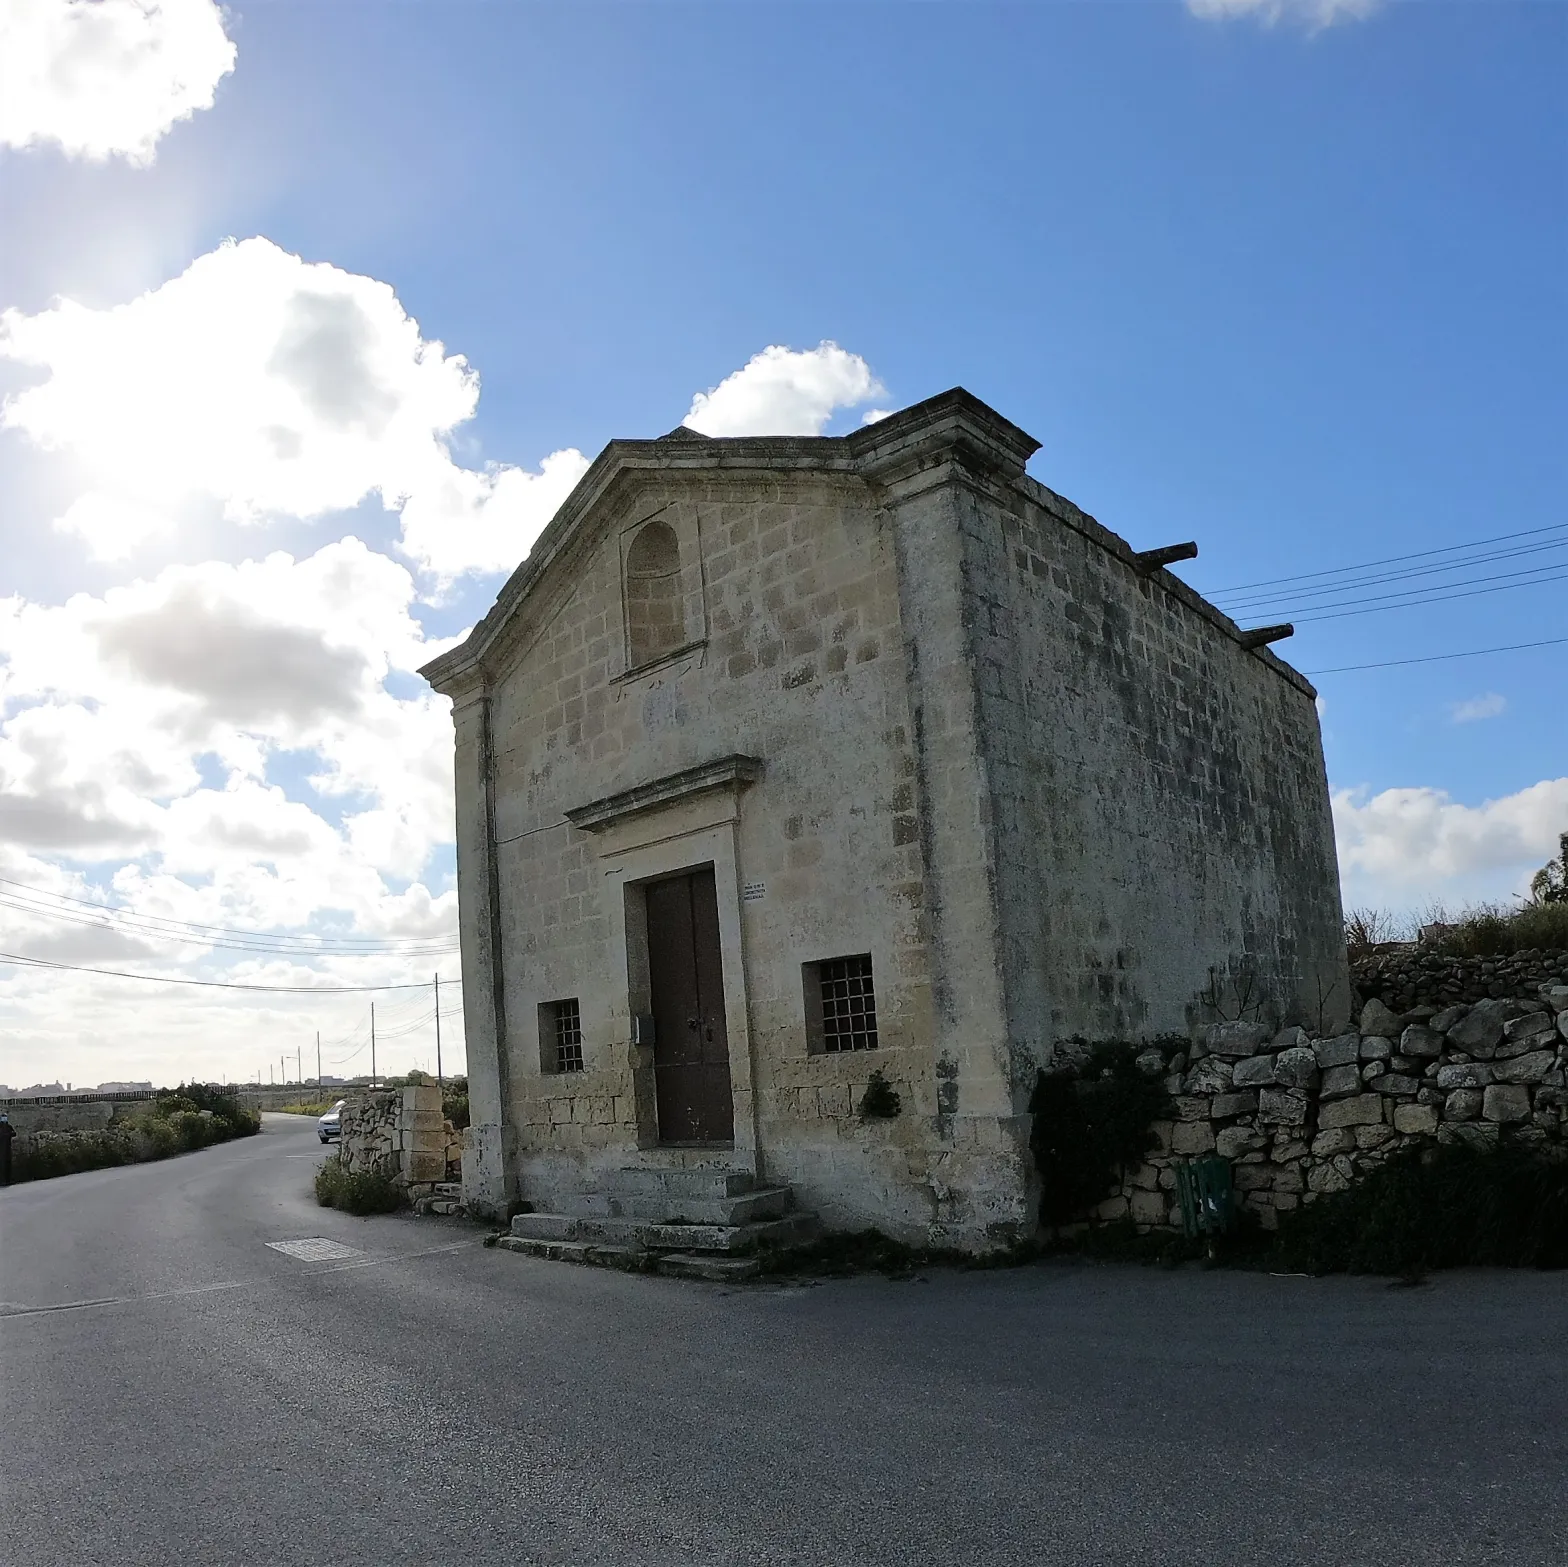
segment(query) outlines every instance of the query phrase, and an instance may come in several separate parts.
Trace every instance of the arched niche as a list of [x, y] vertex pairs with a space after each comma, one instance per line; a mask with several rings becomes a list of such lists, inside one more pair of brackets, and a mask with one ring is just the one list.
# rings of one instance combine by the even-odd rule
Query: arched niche
[[672, 652], [687, 641], [680, 581], [681, 562], [679, 542], [673, 528], [655, 519], [645, 524], [633, 539], [625, 559], [626, 600], [630, 663], [635, 667]]

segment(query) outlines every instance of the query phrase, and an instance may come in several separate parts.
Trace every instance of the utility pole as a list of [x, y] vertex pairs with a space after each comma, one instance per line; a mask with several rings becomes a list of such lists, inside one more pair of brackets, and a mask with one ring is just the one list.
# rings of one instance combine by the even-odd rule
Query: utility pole
[[442, 1059], [441, 1054], [441, 1031], [439, 985], [439, 972], [434, 975], [435, 999], [436, 1060], [437, 1066], [438, 1087], [443, 1087]]
[[376, 1083], [376, 1045], [375, 1022], [375, 1007], [373, 1001], [370, 1005], [371, 1025], [371, 1072], [370, 1077], [372, 1088]]
[[302, 1053], [300, 1047], [296, 1047], [296, 1069], [297, 1081], [302, 1088], [303, 1083], [302, 1064]]
[[316, 1033], [316, 1049], [318, 1089], [318, 1098], [320, 1097], [323, 1087], [320, 1048], [320, 1036], [319, 1029]]

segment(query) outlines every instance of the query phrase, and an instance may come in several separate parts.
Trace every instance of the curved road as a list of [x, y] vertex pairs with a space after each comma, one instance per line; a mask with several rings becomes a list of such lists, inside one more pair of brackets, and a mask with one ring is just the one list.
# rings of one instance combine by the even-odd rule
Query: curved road
[[[790, 1564], [917, 1563], [1208, 1564], [1494, 1563], [1562, 1567], [1568, 1546], [1568, 1276], [1462, 1274], [1413, 1290], [1378, 1282], [1050, 1265], [1011, 1271], [731, 1288], [573, 1268], [481, 1247], [477, 1230], [456, 1221], [349, 1218], [314, 1206], [308, 1184], [320, 1152], [309, 1123], [269, 1115], [262, 1136], [163, 1163], [57, 1179], [0, 1192], [0, 1557], [13, 1567], [139, 1563]], [[268, 1242], [334, 1239], [356, 1256], [299, 1261]]]

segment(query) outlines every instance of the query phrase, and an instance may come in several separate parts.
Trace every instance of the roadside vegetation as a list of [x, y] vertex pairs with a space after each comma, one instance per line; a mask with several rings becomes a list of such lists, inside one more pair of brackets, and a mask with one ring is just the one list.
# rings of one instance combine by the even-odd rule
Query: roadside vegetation
[[18, 1135], [13, 1150], [12, 1181], [20, 1182], [165, 1158], [257, 1133], [261, 1127], [260, 1113], [243, 1108], [236, 1099], [216, 1086], [190, 1083], [148, 1101], [118, 1108], [108, 1126], [94, 1130], [33, 1132]]
[[1568, 950], [1568, 832], [1560, 836], [1560, 854], [1533, 875], [1529, 896], [1511, 905], [1493, 902], [1475, 904], [1453, 914], [1441, 905], [1432, 905], [1420, 915], [1401, 917], [1384, 910], [1365, 908], [1348, 911], [1345, 922], [1345, 939], [1352, 956], [1386, 944], [1418, 941], [1423, 949], [1437, 955], [1490, 958], [1523, 952]]
[[348, 1172], [336, 1154], [323, 1161], [315, 1176], [315, 1193], [319, 1205], [359, 1216], [394, 1212], [406, 1206], [407, 1198], [403, 1188], [387, 1174], [374, 1171]]
[[305, 1101], [279, 1106], [276, 1113], [318, 1117], [328, 1112], [337, 1101], [335, 1100]]

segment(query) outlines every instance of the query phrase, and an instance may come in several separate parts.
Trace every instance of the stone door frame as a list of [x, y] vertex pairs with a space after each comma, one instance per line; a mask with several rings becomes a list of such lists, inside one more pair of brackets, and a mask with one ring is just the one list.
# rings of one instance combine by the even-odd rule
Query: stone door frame
[[677, 1148], [668, 1151], [756, 1173], [758, 1166], [758, 1131], [754, 1091], [754, 1062], [742, 932], [737, 833], [741, 780], [732, 787], [712, 789], [641, 809], [594, 829], [600, 864], [602, 907], [609, 920], [611, 949], [625, 958], [610, 1013], [630, 1045], [636, 1106], [638, 1150], [654, 1155], [660, 1148], [652, 1046], [635, 1043], [636, 1018], [651, 1015], [644, 886], [652, 882], [711, 865], [714, 873], [734, 1124], [733, 1151], [716, 1145], [710, 1152]]

